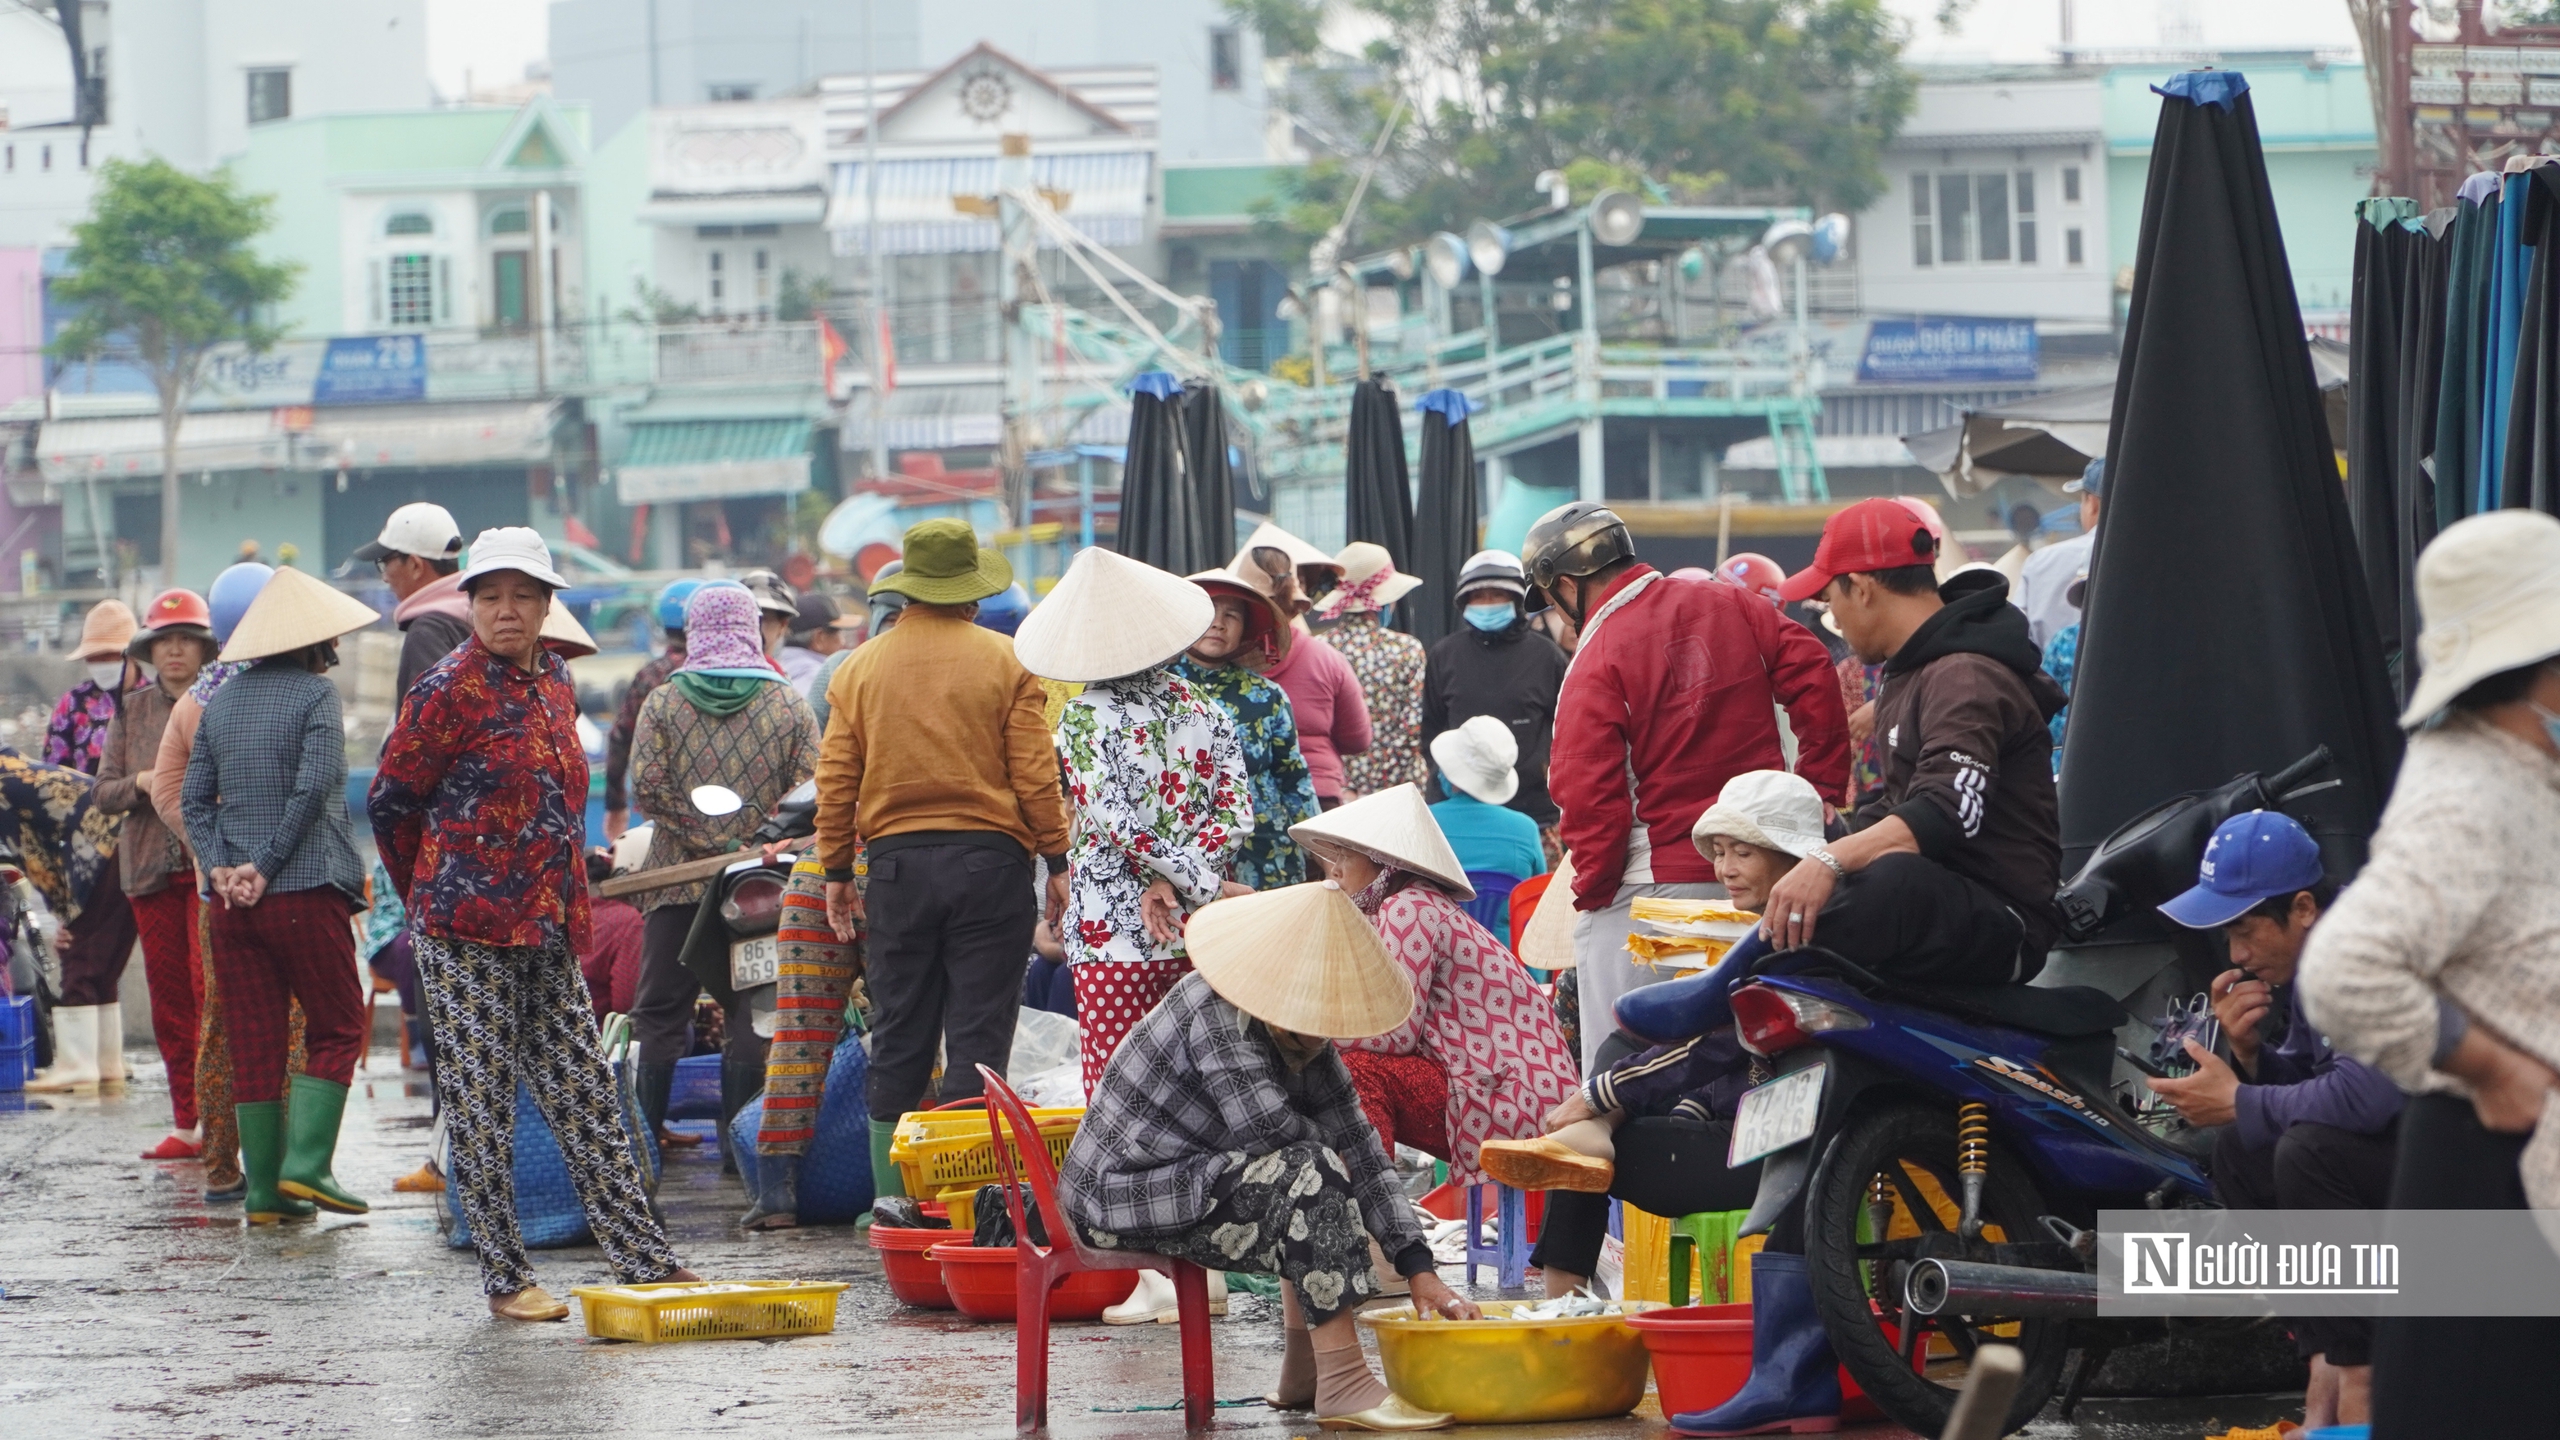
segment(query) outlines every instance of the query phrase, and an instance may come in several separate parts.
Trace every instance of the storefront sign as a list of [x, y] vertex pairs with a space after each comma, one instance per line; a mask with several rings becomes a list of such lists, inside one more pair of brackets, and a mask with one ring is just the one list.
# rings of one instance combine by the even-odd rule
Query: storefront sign
[[1860, 383], [1912, 384], [2033, 382], [2038, 376], [2038, 336], [2033, 319], [1929, 317], [1906, 320], [1872, 321], [1858, 370]]
[[336, 337], [328, 340], [314, 379], [311, 400], [315, 406], [417, 402], [426, 400], [428, 371], [425, 339], [417, 335], [385, 335], [364, 337]]

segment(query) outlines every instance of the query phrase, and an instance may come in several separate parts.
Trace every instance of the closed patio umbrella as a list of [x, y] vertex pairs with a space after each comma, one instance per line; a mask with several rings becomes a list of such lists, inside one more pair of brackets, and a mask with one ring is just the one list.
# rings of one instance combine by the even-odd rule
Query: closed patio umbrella
[[1204, 555], [1192, 489], [1186, 471], [1180, 409], [1183, 392], [1180, 383], [1169, 372], [1151, 371], [1134, 376], [1126, 387], [1131, 397], [1131, 415], [1123, 470], [1119, 527], [1114, 547], [1121, 554], [1177, 575], [1189, 574], [1222, 563], [1224, 554]]
[[1221, 395], [1214, 386], [1201, 381], [1185, 389], [1179, 402], [1185, 464], [1192, 498], [1192, 512], [1203, 562], [1198, 568], [1212, 568], [1237, 547], [1234, 467], [1230, 463], [1229, 434]]
[[1412, 557], [1406, 571], [1424, 582], [1400, 608], [1400, 627], [1429, 645], [1455, 628], [1455, 586], [1466, 559], [1477, 551], [1480, 525], [1478, 483], [1468, 415], [1474, 407], [1462, 392], [1444, 387], [1427, 392], [1415, 405], [1421, 416], [1421, 445]]
[[1346, 462], [1346, 540], [1375, 542], [1387, 549], [1398, 570], [1408, 570], [1413, 556], [1413, 508], [1401, 420], [1395, 390], [1383, 377], [1360, 380], [1354, 392], [1348, 427]]

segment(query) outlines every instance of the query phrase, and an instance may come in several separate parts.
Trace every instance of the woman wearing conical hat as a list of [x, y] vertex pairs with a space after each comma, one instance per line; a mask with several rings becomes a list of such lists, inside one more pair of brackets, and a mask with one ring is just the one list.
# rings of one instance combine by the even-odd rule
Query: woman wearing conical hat
[[1306, 857], [1288, 833], [1291, 826], [1320, 812], [1311, 774], [1302, 753], [1290, 699], [1264, 672], [1286, 652], [1295, 638], [1287, 615], [1272, 597], [1268, 576], [1211, 569], [1188, 577], [1213, 599], [1216, 619], [1175, 664], [1174, 673], [1217, 702], [1228, 713], [1244, 756], [1255, 824], [1229, 867], [1229, 877], [1260, 891], [1308, 879]]
[[1409, 1281], [1417, 1312], [1472, 1319], [1479, 1312], [1440, 1281], [1426, 1242], [1334, 1042], [1387, 1033], [1404, 1024], [1416, 1005], [1410, 984], [1338, 884], [1319, 882], [1221, 900], [1190, 917], [1191, 973], [1129, 1035], [1095, 1091], [1062, 1170], [1060, 1201], [1084, 1246], [1164, 1255], [1209, 1267], [1281, 1277], [1286, 1345], [1274, 1408], [1312, 1408], [1322, 1429], [1438, 1429], [1452, 1419], [1395, 1397], [1362, 1357], [1353, 1313], [1379, 1290], [1371, 1256], [1372, 1239]]
[[1062, 711], [1056, 734], [1076, 823], [1070, 851], [1069, 900], [1059, 928], [1076, 995], [1085, 1088], [1092, 1092], [1120, 1039], [1188, 970], [1182, 922], [1202, 905], [1247, 888], [1223, 878], [1255, 822], [1242, 751], [1224, 709], [1174, 672], [1171, 664], [1210, 627], [1215, 608], [1206, 591], [1181, 578], [1100, 548], [1081, 551], [1059, 584], [1022, 624], [1014, 639], [1017, 657], [1034, 676], [1086, 686]]
[[1550, 1004], [1509, 949], [1462, 908], [1475, 895], [1464, 870], [1417, 787], [1406, 783], [1350, 803], [1293, 828], [1292, 835], [1321, 860], [1377, 931], [1387, 951], [1406, 970], [1418, 1001], [1412, 1017], [1390, 1031], [1351, 1042], [1343, 1054], [1365, 1109], [1387, 1147], [1402, 1143], [1448, 1162], [1452, 1179], [1465, 1186], [1483, 1181], [1478, 1152], [1483, 1142], [1537, 1136], [1547, 1111], [1575, 1091], [1577, 1071]]

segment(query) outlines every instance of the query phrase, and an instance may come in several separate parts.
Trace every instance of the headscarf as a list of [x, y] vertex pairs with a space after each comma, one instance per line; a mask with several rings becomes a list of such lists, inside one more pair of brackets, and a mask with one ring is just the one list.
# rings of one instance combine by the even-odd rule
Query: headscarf
[[736, 714], [754, 699], [761, 684], [785, 678], [764, 656], [760, 613], [754, 595], [741, 584], [725, 580], [703, 585], [686, 603], [686, 659], [668, 680], [689, 703], [714, 718]]
[[0, 745], [0, 845], [15, 853], [24, 872], [63, 924], [76, 919], [100, 873], [113, 859], [122, 817], [93, 807], [94, 780], [75, 770], [28, 760], [11, 747]]

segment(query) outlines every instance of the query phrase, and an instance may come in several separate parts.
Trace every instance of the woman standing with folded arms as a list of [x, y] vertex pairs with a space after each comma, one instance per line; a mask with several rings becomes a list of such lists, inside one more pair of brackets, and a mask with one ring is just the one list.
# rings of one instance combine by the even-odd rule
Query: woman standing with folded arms
[[493, 1316], [522, 1321], [565, 1320], [569, 1308], [536, 1286], [517, 1226], [512, 1168], [516, 1088], [522, 1079], [556, 1138], [588, 1220], [612, 1268], [627, 1283], [688, 1279], [652, 1211], [605, 1063], [576, 957], [591, 929], [582, 847], [589, 770], [575, 730], [577, 707], [564, 662], [543, 646], [540, 633], [554, 591], [566, 587], [538, 533], [524, 527], [482, 531], [460, 583], [471, 599], [473, 634], [417, 681], [386, 744], [368, 802], [377, 844], [406, 905], [438, 1061], [437, 1082], [453, 1151], [451, 1183], [478, 1250], [483, 1287]]

